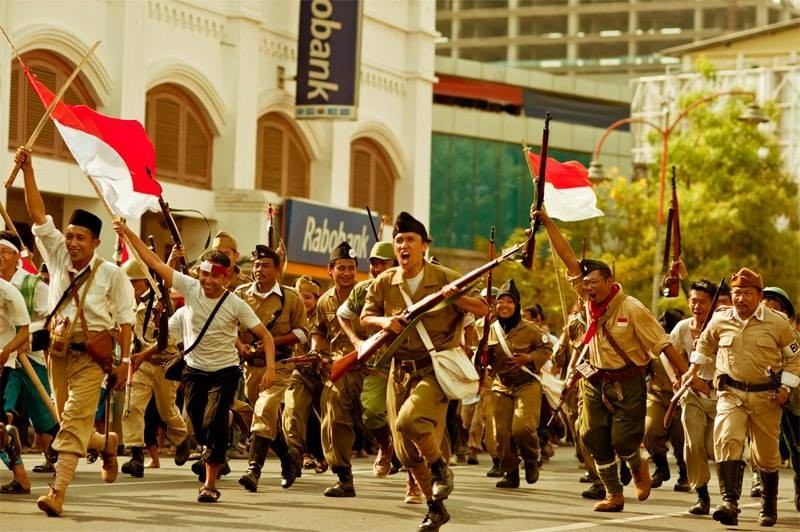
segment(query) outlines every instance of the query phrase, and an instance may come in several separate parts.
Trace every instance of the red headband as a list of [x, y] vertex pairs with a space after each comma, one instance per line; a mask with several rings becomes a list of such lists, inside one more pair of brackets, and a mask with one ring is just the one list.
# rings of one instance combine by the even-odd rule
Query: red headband
[[206, 260], [204, 260], [199, 264], [199, 269], [204, 272], [218, 275], [227, 276], [229, 272], [229, 268], [223, 266]]

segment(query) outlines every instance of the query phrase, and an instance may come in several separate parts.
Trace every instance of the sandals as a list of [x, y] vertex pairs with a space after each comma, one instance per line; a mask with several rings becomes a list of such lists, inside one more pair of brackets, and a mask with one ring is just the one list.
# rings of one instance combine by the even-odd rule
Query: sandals
[[16, 480], [12, 480], [12, 481], [4, 485], [0, 486], [0, 493], [7, 494], [30, 494], [31, 491], [30, 487], [26, 488]]
[[216, 489], [205, 486], [202, 486], [199, 491], [197, 501], [203, 503], [213, 503], [217, 502], [220, 496], [220, 492]]

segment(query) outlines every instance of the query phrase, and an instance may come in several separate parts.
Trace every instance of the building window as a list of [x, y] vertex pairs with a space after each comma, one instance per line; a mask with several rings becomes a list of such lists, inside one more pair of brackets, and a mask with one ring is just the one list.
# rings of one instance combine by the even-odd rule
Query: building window
[[[13, 149], [25, 144], [44, 114], [46, 109], [26, 78], [18, 61], [12, 59], [9, 119], [9, 147]], [[74, 65], [53, 53], [41, 50], [36, 50], [23, 55], [22, 60], [44, 85], [54, 93], [58, 92], [74, 69]], [[52, 120], [48, 120], [41, 132], [35, 146], [36, 155], [71, 161], [73, 157], [57, 132]], [[69, 105], [85, 105], [95, 110], [96, 105], [87, 85], [80, 74], [71, 84], [62, 100]]]
[[158, 178], [201, 188], [211, 188], [211, 177], [213, 142], [213, 134], [207, 118], [200, 104], [185, 90], [175, 84], [162, 84], [147, 92], [146, 129], [155, 146], [157, 157]]
[[367, 139], [357, 139], [351, 145], [351, 156], [350, 203], [352, 207], [363, 209], [367, 206], [372, 210], [391, 219], [393, 218], [395, 172], [388, 158], [383, 151], [374, 141]]
[[278, 113], [269, 113], [258, 119], [257, 142], [256, 181], [258, 189], [271, 191], [283, 197], [309, 197], [309, 187], [310, 160], [295, 129], [289, 121]]

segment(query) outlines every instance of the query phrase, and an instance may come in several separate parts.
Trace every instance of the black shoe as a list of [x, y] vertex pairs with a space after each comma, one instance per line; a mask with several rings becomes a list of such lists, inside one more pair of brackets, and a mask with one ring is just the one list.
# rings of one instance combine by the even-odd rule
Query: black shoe
[[516, 468], [513, 470], [505, 473], [504, 477], [496, 483], [496, 488], [509, 488], [511, 489], [520, 487], [520, 481], [519, 470], [520, 469]]
[[581, 493], [581, 497], [592, 500], [601, 500], [605, 499], [606, 495], [606, 490], [602, 484], [596, 484], [592, 483], [591, 487]]
[[729, 526], [738, 526], [738, 515], [739, 511], [738, 506], [735, 502], [729, 501], [723, 501], [720, 505], [715, 508], [712, 516], [714, 520], [719, 522], [724, 525]]
[[219, 479], [231, 473], [231, 469], [227, 460], [226, 458], [226, 460], [219, 468], [217, 474], [217, 479]]
[[121, 469], [122, 473], [130, 475], [135, 478], [143, 478], [144, 474], [144, 464], [134, 459], [132, 459], [122, 464]]
[[434, 499], [438, 501], [446, 499], [452, 493], [454, 485], [454, 476], [452, 471], [445, 462], [443, 458], [439, 458], [438, 460], [430, 465], [432, 474], [433, 494]]
[[301, 466], [293, 461], [289, 456], [281, 459], [281, 486], [284, 490], [290, 488], [294, 483], [297, 478], [301, 476], [302, 472]]
[[437, 532], [440, 528], [443, 525], [449, 521], [450, 517], [443, 504], [442, 501], [435, 500], [433, 501], [427, 501], [428, 511], [423, 520], [418, 527], [418, 532]]
[[32, 470], [35, 473], [48, 473], [52, 474], [55, 473], [55, 469], [53, 463], [49, 462], [50, 461], [46, 461], [41, 464], [34, 466]]
[[197, 476], [200, 483], [205, 483], [206, 478], [206, 474], [205, 461], [201, 459], [193, 463], [191, 467], [191, 471]]
[[652, 459], [656, 467], [651, 476], [651, 490], [660, 487], [664, 482], [669, 480], [671, 476], [670, 473], [668, 461], [666, 456], [653, 455]]
[[624, 486], [628, 486], [632, 479], [632, 474], [625, 460], [621, 460], [619, 468], [619, 475], [620, 481]]
[[758, 517], [758, 523], [760, 526], [771, 527], [775, 525], [777, 521], [777, 502], [779, 478], [779, 471], [769, 472], [765, 472], [761, 471], [761, 510]]
[[690, 508], [688, 512], [693, 515], [708, 515], [710, 512], [710, 499], [700, 497], [695, 505]]
[[499, 468], [499, 458], [495, 457], [492, 457], [492, 461], [493, 465], [491, 469], [486, 473], [486, 476], [492, 478], [499, 478], [504, 476], [504, 474]]
[[251, 464], [248, 473], [239, 478], [238, 483], [241, 485], [248, 491], [253, 492], [257, 492], [257, 490], [261, 472], [260, 468], [255, 464]]
[[191, 444], [187, 436], [176, 448], [174, 459], [174, 463], [178, 466], [183, 466], [187, 462], [191, 452]]
[[473, 456], [468, 456], [467, 460], [467, 464], [470, 465], [479, 465], [479, 461], [477, 457]]
[[593, 479], [592, 479], [590, 474], [588, 471], [584, 473], [584, 475], [579, 478], [579, 482], [582, 483], [594, 483]]
[[333, 486], [328, 488], [324, 491], [324, 495], [328, 497], [355, 497], [356, 493], [354, 487], [351, 467], [333, 467], [333, 472], [337, 474], [339, 481]]
[[691, 487], [689, 483], [687, 478], [683, 477], [679, 477], [674, 485], [673, 490], [677, 492], [687, 492], [691, 491]]
[[525, 479], [528, 484], [533, 484], [537, 482], [539, 478], [539, 470], [538, 465], [536, 461], [530, 462], [525, 462], [524, 466], [525, 468]]
[[800, 475], [796, 474], [794, 478], [794, 504], [797, 511], [800, 512]]

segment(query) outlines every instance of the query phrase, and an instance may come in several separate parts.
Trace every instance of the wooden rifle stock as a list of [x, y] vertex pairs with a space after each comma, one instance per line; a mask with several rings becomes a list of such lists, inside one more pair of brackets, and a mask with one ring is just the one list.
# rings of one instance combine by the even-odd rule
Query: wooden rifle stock
[[[169, 330], [169, 326], [168, 322], [174, 311], [169, 292], [165, 285], [163, 280], [151, 271], [152, 275], [157, 281], [159, 292], [158, 296], [161, 301], [162, 308], [158, 318], [157, 346], [158, 352], [163, 352], [168, 347]], [[149, 235], [148, 238], [151, 249], [157, 253], [156, 248], [156, 243], [153, 235]]]
[[585, 356], [589, 348], [589, 344], [586, 344], [580, 354], [574, 365], [573, 371], [568, 382], [565, 385], [561, 393], [559, 401], [547, 422], [546, 426], [550, 426], [562, 408], [570, 394], [582, 377], [582, 373], [577, 368], [581, 363]]
[[[673, 396], [664, 417], [663, 423], [665, 428], [671, 427], [671, 425], [675, 410], [681, 397], [687, 392], [690, 386], [690, 382], [682, 386]], [[700, 335], [707, 328], [718, 304], [720, 295], [725, 285], [725, 279], [723, 278], [718, 286], [716, 290], [708, 313], [700, 329]]]
[[[169, 205], [159, 195], [159, 206], [161, 207], [166, 226], [169, 231], [174, 243], [179, 246], [183, 246], [182, 239], [174, 219], [170, 211]], [[185, 257], [180, 257], [180, 261], [179, 265], [181, 273], [187, 274], [188, 269]]]
[[[551, 119], [550, 113], [546, 112], [544, 129], [543, 130], [540, 157], [540, 161], [538, 174], [534, 179], [534, 185], [536, 193], [535, 210], [540, 211], [543, 205], [548, 148], [549, 140], [549, 123]], [[541, 224], [537, 216], [536, 220], [531, 220], [531, 234], [524, 253], [523, 252], [522, 265], [528, 269], [532, 269], [535, 250], [535, 235]], [[525, 157], [531, 171], [530, 164], [530, 160], [526, 151]]]
[[[672, 199], [668, 214], [667, 229], [667, 235], [665, 243], [664, 256], [664, 272], [665, 276], [662, 286], [662, 295], [665, 297], [678, 297], [680, 287], [679, 266], [681, 245], [680, 240], [680, 232], [679, 211], [676, 181], [676, 170], [673, 164], [672, 171]], [[672, 260], [668, 273], [666, 266], [671, 247], [672, 254]]]
[[[362, 345], [360, 351], [353, 351], [334, 361], [331, 370], [331, 379], [335, 381], [342, 377], [355, 363], [366, 361], [376, 354], [379, 349], [395, 338], [396, 334], [384, 329], [370, 336]], [[498, 257], [471, 271], [447, 286], [455, 285], [460, 289], [465, 289], [480, 278], [480, 277], [520, 251], [527, 243], [523, 242], [507, 249]], [[444, 288], [435, 293], [430, 294], [404, 310], [399, 316], [409, 324], [429, 311], [445, 300]]]
[[[486, 301], [489, 308], [484, 317], [483, 329], [482, 334], [476, 349], [475, 358], [475, 366], [482, 382], [489, 364], [489, 352], [488, 343], [492, 313], [492, 296], [493, 270], [489, 270], [486, 275]], [[494, 257], [495, 235], [495, 228], [493, 225], [490, 230], [489, 249], [488, 259], [491, 261]]]
[[278, 250], [280, 243], [280, 239], [276, 228], [274, 222], [275, 210], [271, 203], [268, 206], [267, 233], [267, 246], [276, 251]]

